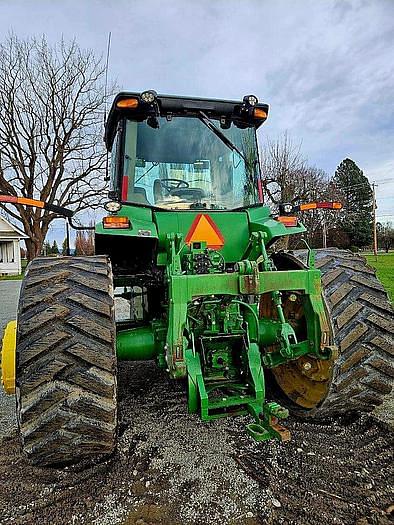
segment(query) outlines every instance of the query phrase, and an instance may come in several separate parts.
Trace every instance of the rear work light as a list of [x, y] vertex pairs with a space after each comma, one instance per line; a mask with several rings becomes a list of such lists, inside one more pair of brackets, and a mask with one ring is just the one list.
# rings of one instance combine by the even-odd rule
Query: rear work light
[[130, 226], [130, 221], [128, 217], [118, 216], [107, 216], [103, 218], [103, 226], [106, 230], [107, 228], [114, 229], [128, 229]]

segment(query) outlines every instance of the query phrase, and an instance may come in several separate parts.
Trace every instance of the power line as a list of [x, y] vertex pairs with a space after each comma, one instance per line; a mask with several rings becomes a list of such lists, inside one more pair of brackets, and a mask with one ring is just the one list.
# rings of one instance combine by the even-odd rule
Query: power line
[[382, 180], [377, 182], [377, 184], [385, 184], [391, 182], [393, 182], [394, 180], [394, 178], [385, 178], [387, 179], [382, 179]]
[[372, 183], [362, 182], [353, 185], [345, 186], [338, 186], [338, 184], [333, 184], [336, 188], [341, 190], [346, 189], [350, 189], [358, 187], [365, 187], [368, 183], [370, 186], [374, 183], [376, 187], [383, 184], [387, 184], [391, 182], [394, 182], [394, 178], [389, 178], [391, 179], [383, 179], [383, 181], [376, 181]]

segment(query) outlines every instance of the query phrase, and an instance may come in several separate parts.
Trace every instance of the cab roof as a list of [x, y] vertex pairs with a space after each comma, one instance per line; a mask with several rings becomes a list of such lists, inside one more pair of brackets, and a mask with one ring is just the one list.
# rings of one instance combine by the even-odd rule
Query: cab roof
[[[210, 118], [215, 119], [228, 119], [235, 123], [245, 126], [253, 126], [257, 128], [266, 120], [252, 120], [241, 115], [240, 110], [244, 104], [244, 101], [225, 100], [157, 94], [156, 98], [160, 116], [198, 116], [200, 110]], [[116, 132], [118, 122], [124, 117], [139, 121], [144, 120], [151, 112], [150, 107], [141, 100], [141, 93], [133, 92], [120, 92], [115, 98], [113, 102], [106, 122], [104, 139], [107, 148], [111, 149], [113, 140]], [[117, 105], [120, 99], [133, 98], [138, 99], [139, 103], [138, 107], [134, 109], [120, 108]], [[253, 108], [259, 108], [263, 110], [268, 114], [269, 108], [268, 104], [257, 103]]]

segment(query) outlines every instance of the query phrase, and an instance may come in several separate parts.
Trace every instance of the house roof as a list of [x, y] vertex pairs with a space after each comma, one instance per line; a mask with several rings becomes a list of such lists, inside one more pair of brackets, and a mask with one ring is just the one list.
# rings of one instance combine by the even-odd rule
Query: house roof
[[25, 239], [29, 237], [25, 233], [17, 227], [11, 223], [4, 217], [0, 215], [0, 241], [2, 240], [21, 239]]

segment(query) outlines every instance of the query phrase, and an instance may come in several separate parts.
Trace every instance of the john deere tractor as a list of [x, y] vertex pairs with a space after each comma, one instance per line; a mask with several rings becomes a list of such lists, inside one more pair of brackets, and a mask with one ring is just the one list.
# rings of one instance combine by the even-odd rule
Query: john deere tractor
[[[154, 360], [172, 379], [185, 381], [189, 410], [207, 421], [227, 416], [250, 415], [246, 430], [255, 440], [290, 439], [283, 422], [289, 411], [304, 418], [331, 418], [351, 412], [370, 412], [391, 389], [393, 342], [392, 311], [385, 291], [364, 259], [349, 252], [332, 249], [314, 252], [307, 247], [299, 253], [275, 249], [278, 240], [306, 232], [292, 203], [284, 203], [276, 215], [264, 204], [256, 131], [266, 121], [269, 109], [254, 96], [245, 96], [241, 102], [161, 95], [148, 91], [141, 93], [120, 93], [114, 100], [105, 129], [105, 145], [111, 153], [110, 189], [105, 216], [95, 229], [95, 256], [38, 258], [29, 264], [21, 289], [17, 321], [9, 324], [3, 340], [2, 375], [6, 391], [16, 393], [18, 427], [23, 450], [33, 463], [41, 465], [60, 464], [114, 451], [117, 429], [117, 360]], [[115, 303], [124, 304], [115, 321]], [[335, 203], [322, 203], [323, 208], [341, 207]]]

